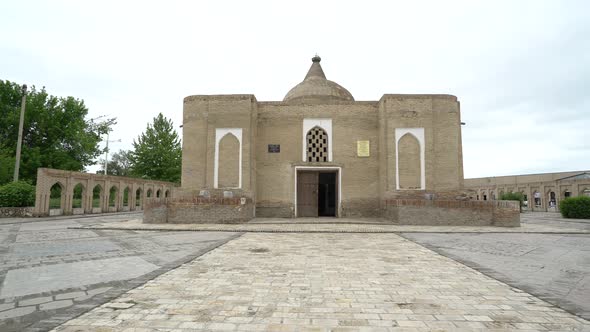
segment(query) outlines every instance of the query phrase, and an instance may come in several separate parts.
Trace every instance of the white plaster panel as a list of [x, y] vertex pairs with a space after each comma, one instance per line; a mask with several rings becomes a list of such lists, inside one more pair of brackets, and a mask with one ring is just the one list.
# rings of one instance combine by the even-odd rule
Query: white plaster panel
[[218, 188], [219, 159], [219, 144], [221, 140], [225, 135], [230, 134], [234, 135], [238, 139], [239, 143], [239, 186], [236, 188], [238, 189], [242, 188], [242, 128], [216, 128], [215, 137], [215, 146], [214, 169], [214, 188]]
[[414, 136], [418, 141], [420, 146], [421, 178], [421, 189], [425, 191], [425, 147], [424, 132], [424, 128], [395, 128], [395, 144], [396, 150], [395, 154], [396, 166], [395, 164], [396, 172], [396, 189], [400, 191], [399, 182], [399, 155], [398, 153], [399, 149], [398, 145], [399, 141], [404, 135], [408, 133]]

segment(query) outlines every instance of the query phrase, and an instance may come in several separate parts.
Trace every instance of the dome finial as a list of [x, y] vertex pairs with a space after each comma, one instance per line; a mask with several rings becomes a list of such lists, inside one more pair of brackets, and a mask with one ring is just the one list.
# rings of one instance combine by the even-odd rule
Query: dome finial
[[312, 62], [316, 63], [315, 62], [319, 63], [321, 61], [321, 57], [316, 53], [314, 57], [312, 58]]

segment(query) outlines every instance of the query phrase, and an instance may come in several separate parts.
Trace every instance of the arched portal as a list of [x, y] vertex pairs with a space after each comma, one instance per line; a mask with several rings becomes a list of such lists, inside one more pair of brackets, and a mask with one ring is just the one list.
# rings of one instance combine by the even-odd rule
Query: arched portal
[[166, 190], [165, 193], [165, 198], [168, 198], [170, 195], [170, 190]]
[[147, 198], [151, 198], [152, 196], [152, 190], [151, 188], [147, 190]]
[[398, 142], [398, 159], [399, 189], [421, 189], [421, 175], [420, 144], [417, 138], [408, 132], [400, 138]]
[[143, 189], [139, 188], [136, 190], [135, 197], [136, 197], [135, 204], [136, 208], [140, 208], [141, 210], [142, 204], [142, 190]]
[[73, 192], [72, 205], [72, 209], [81, 209], [85, 208], [85, 199], [84, 201], [85, 194], [85, 190], [84, 186], [80, 183], [79, 183], [74, 187]]
[[116, 186], [112, 186], [109, 191], [108, 202], [109, 209], [113, 208], [116, 209], [117, 209], [118, 201], [118, 189]]
[[59, 215], [63, 213], [64, 203], [65, 199], [64, 190], [64, 186], [60, 182], [56, 182], [55, 184], [51, 186], [50, 190], [49, 201], [49, 215]]
[[161, 190], [159, 188], [156, 192], [156, 198], [160, 198], [161, 194]]
[[541, 193], [535, 190], [533, 193], [534, 205], [535, 208], [537, 208], [541, 207], [542, 201], [541, 197]]
[[239, 188], [239, 155], [240, 143], [236, 136], [231, 133], [227, 133], [219, 142], [218, 178], [218, 188]]
[[126, 187], [123, 192], [123, 207], [129, 207], [129, 193], [130, 191], [129, 187]]
[[93, 193], [92, 202], [93, 213], [100, 213], [101, 211], [101, 204], [103, 197], [103, 191], [101, 186], [100, 185], [96, 185], [93, 189]]

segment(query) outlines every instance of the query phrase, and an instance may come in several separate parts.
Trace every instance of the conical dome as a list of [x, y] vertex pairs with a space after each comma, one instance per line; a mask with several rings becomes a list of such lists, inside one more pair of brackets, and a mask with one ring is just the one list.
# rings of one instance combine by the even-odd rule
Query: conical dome
[[354, 99], [350, 92], [338, 84], [327, 79], [320, 64], [321, 58], [317, 55], [312, 58], [312, 64], [304, 80], [289, 91], [283, 101], [286, 102], [310, 102], [317, 103], [333, 101], [354, 101]]

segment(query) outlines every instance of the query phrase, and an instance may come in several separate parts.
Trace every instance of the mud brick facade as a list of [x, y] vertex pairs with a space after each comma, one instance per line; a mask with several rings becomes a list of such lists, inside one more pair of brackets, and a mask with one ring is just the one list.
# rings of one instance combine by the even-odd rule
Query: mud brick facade
[[[350, 92], [338, 84], [327, 79], [320, 64], [321, 59], [316, 55], [304, 80], [289, 91], [282, 101], [258, 101], [254, 95], [194, 95], [184, 98], [183, 121], [183, 150], [181, 195], [153, 209], [165, 209], [166, 221], [176, 220], [198, 222], [248, 219], [243, 214], [251, 213], [250, 217], [383, 217], [389, 207], [386, 202], [393, 199], [434, 199], [467, 200], [467, 195], [463, 190], [463, 172], [460, 107], [456, 96], [435, 94], [386, 94], [376, 101], [356, 101]], [[213, 197], [211, 192], [223, 192], [224, 197], [244, 199], [249, 203], [238, 210], [222, 203], [217, 206], [192, 202], [193, 208], [179, 202], [187, 197]], [[163, 220], [161, 215], [147, 220]]]

